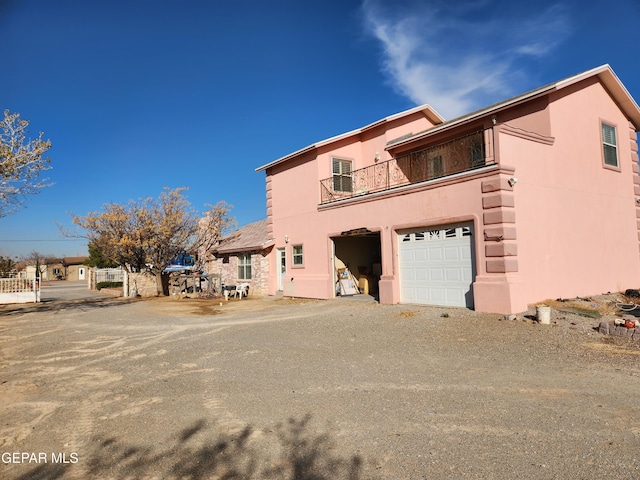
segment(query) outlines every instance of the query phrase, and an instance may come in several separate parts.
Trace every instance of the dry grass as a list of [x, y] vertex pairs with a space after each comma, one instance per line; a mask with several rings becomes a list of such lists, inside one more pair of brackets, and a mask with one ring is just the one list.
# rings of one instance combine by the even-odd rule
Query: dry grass
[[593, 297], [562, 300], [547, 300], [541, 303], [549, 306], [556, 310], [567, 312], [594, 318], [619, 316], [620, 312], [617, 304], [629, 302], [623, 294], [607, 294]]

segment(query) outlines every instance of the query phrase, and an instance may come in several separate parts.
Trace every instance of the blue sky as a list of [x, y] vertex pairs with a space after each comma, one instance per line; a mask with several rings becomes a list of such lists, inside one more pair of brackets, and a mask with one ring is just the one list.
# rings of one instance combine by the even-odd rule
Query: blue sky
[[0, 0], [0, 106], [29, 119], [32, 137], [42, 130], [53, 145], [50, 153], [53, 169], [46, 173], [53, 185], [26, 200], [26, 208], [0, 220], [0, 255], [21, 256], [33, 251], [59, 256], [86, 255], [86, 242], [61, 238], [56, 222], [70, 225], [70, 211], [83, 216], [106, 203], [159, 195], [164, 187], [189, 186], [188, 199], [197, 210], [221, 200], [231, 203], [238, 226], [266, 217], [264, 175], [254, 169], [315, 142], [367, 124], [422, 103], [428, 103], [448, 119], [609, 62], [636, 101], [640, 101], [640, 68], [637, 56], [640, 4], [639, 0], [547, 1], [526, 2], [502, 1], [355, 0], [307, 2], [289, 0], [229, 2], [205, 1], [95, 0]]

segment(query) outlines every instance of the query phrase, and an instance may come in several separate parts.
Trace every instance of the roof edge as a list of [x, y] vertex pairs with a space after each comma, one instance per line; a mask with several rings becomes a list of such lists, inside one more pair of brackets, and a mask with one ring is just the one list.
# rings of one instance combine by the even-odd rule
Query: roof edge
[[567, 78], [530, 91], [449, 121], [420, 133], [395, 141], [389, 142], [385, 148], [387, 151], [417, 141], [434, 133], [472, 121], [478, 118], [490, 115], [504, 109], [545, 94], [562, 89], [594, 76], [598, 76], [601, 82], [611, 94], [622, 110], [635, 126], [636, 130], [640, 130], [640, 108], [634, 99], [612, 69], [608, 63]]
[[270, 247], [275, 244], [275, 240], [271, 239], [259, 245], [246, 246], [242, 247], [232, 247], [216, 249], [212, 249], [211, 252], [215, 253], [224, 254], [238, 253], [242, 252], [255, 251], [259, 251], [264, 250]]
[[429, 120], [437, 124], [444, 123], [445, 119], [439, 114], [428, 104], [423, 104], [412, 108], [389, 116], [364, 126], [326, 139], [310, 145], [279, 158], [269, 163], [255, 169], [256, 172], [262, 171], [316, 149], [334, 142], [360, 134], [368, 130], [403, 117], [422, 111]]

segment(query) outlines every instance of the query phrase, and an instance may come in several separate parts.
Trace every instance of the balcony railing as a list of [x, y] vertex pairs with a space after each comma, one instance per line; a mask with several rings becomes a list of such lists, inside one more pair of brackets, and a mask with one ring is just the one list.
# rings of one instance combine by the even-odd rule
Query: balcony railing
[[480, 168], [496, 162], [486, 154], [489, 149], [487, 144], [492, 136], [486, 134], [491, 130], [483, 130], [450, 141], [405, 154], [393, 159], [350, 172], [346, 172], [321, 180], [321, 205], [336, 201], [436, 179]]

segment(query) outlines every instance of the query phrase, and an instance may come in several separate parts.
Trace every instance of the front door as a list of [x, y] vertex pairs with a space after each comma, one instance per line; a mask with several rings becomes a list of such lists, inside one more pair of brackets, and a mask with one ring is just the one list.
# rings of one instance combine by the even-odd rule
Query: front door
[[84, 267], [80, 267], [78, 271], [78, 280], [85, 280], [85, 269]]
[[279, 291], [283, 291], [284, 280], [286, 273], [286, 257], [285, 250], [286, 249], [282, 248], [277, 250], [277, 270], [278, 274], [277, 281]]

